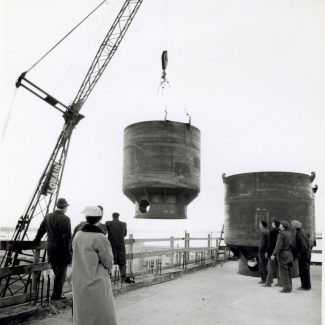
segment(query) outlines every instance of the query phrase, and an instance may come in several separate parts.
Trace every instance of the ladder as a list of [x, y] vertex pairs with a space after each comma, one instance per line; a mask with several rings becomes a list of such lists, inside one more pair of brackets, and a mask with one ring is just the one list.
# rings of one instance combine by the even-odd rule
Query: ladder
[[217, 239], [217, 243], [215, 252], [214, 257], [214, 261], [213, 265], [215, 268], [215, 264], [216, 266], [218, 260], [220, 260], [218, 256], [223, 255], [223, 257], [221, 261], [221, 266], [223, 266], [223, 264], [225, 261], [227, 256], [230, 257], [230, 250], [229, 246], [223, 245], [221, 245], [221, 243], [224, 239], [223, 234], [224, 236], [224, 225], [223, 223], [219, 238]]

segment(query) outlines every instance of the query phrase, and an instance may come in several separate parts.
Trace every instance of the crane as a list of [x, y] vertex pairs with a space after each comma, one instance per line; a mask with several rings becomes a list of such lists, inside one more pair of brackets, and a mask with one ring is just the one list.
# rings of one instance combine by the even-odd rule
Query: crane
[[[118, 14], [99, 48], [95, 57], [87, 73], [75, 98], [68, 106], [58, 100], [26, 78], [27, 72], [23, 72], [19, 77], [16, 83], [17, 88], [22, 87], [29, 91], [63, 113], [64, 124], [54, 148], [37, 184], [37, 185], [24, 213], [19, 219], [12, 237], [12, 241], [22, 241], [28, 239], [27, 232], [30, 224], [33, 218], [39, 215], [45, 216], [55, 204], [58, 198], [61, 183], [73, 130], [84, 117], [80, 112], [82, 107], [118, 48], [129, 27], [144, 0], [126, 0]], [[27, 254], [9, 249], [6, 252], [1, 262], [1, 267], [17, 266], [23, 261], [27, 261], [24, 255], [31, 256]], [[5, 297], [8, 287], [12, 296], [10, 276], [7, 276], [5, 285], [0, 292], [0, 297]], [[26, 282], [21, 279], [24, 285], [19, 290], [27, 291], [28, 281]], [[46, 250], [41, 258], [44, 263], [45, 260]], [[4, 278], [0, 278], [0, 285], [2, 280]]]

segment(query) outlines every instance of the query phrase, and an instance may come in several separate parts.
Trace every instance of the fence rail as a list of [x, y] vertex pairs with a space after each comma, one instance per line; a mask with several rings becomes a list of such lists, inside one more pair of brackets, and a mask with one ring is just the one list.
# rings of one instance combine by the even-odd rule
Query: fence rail
[[[230, 257], [230, 252], [225, 249], [224, 242], [219, 246], [220, 237], [213, 237], [209, 234], [207, 237], [191, 238], [189, 233], [185, 233], [185, 237], [134, 239], [131, 233], [128, 239], [125, 239], [128, 276], [135, 276], [147, 273], [157, 273], [174, 268], [186, 268], [194, 264], [204, 264], [208, 261], [212, 261], [216, 262], [219, 254], [223, 254], [222, 260]], [[47, 278], [47, 301], [49, 301], [49, 294], [51, 294], [50, 284], [53, 280], [53, 273], [51, 269], [51, 265], [40, 260], [41, 252], [45, 250], [47, 246], [47, 242], [42, 242], [38, 245], [31, 241], [24, 241], [20, 242], [12, 241], [0, 241], [0, 251], [13, 251], [23, 255], [22, 261], [20, 265], [0, 268], [0, 308], [35, 300], [39, 298], [39, 294], [40, 282], [43, 291], [44, 279]], [[143, 245], [146, 243], [159, 243], [157, 242], [168, 243], [166, 246], [162, 245]], [[71, 274], [66, 287], [66, 292], [71, 290]], [[196, 241], [205, 241], [204, 246], [194, 247]], [[26, 258], [23, 251], [31, 251], [30, 257]], [[312, 254], [322, 254], [322, 250], [313, 250]], [[13, 286], [13, 290], [3, 290], [6, 287]], [[50, 278], [50, 271], [52, 276], [52, 281]], [[322, 239], [322, 237], [318, 237], [315, 239]], [[117, 274], [115, 271], [115, 279]]]

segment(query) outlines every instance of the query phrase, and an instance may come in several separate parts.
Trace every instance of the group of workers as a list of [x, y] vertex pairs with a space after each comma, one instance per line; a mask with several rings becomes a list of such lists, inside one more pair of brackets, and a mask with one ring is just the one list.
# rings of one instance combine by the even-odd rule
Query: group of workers
[[34, 242], [39, 243], [42, 237], [47, 233], [48, 249], [48, 258], [54, 273], [54, 282], [51, 300], [61, 300], [67, 298], [63, 294], [63, 287], [66, 277], [68, 265], [72, 263], [73, 320], [74, 325], [107, 324], [116, 324], [116, 319], [110, 278], [113, 271], [114, 265], [118, 265], [121, 276], [121, 281], [127, 283], [134, 283], [134, 279], [126, 276], [126, 259], [124, 238], [127, 234], [127, 223], [119, 221], [119, 213], [113, 212], [112, 221], [108, 221], [104, 224], [99, 222], [103, 219], [103, 206], [87, 206], [82, 212], [85, 216], [86, 221], [80, 223], [71, 235], [71, 224], [70, 219], [66, 214], [69, 204], [63, 197], [57, 200], [55, 211], [46, 215], [38, 230]]
[[[307, 291], [311, 290], [310, 272], [311, 252], [312, 246], [310, 242], [310, 235], [303, 229], [300, 221], [295, 220], [291, 221], [291, 225], [284, 220], [272, 219], [272, 230], [267, 229], [268, 225], [264, 220], [260, 222], [260, 236], [258, 256], [258, 265], [261, 278], [260, 284], [264, 287], [271, 287], [274, 278], [277, 278], [276, 286], [282, 287], [281, 293], [290, 293], [292, 290], [292, 269], [294, 260], [298, 257], [298, 266], [301, 285], [297, 290]], [[292, 227], [295, 233], [292, 232], [291, 227]]]

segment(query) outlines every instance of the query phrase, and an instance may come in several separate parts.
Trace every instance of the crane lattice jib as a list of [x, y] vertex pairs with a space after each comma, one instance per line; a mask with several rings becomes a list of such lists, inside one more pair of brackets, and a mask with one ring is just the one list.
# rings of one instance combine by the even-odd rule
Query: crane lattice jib
[[[63, 113], [65, 123], [49, 160], [39, 180], [35, 190], [24, 213], [18, 221], [17, 225], [11, 241], [23, 241], [26, 237], [28, 240], [27, 232], [32, 219], [36, 216], [40, 215], [44, 217], [49, 211], [51, 206], [57, 201], [72, 133], [75, 127], [84, 116], [78, 113], [83, 105], [113, 56], [129, 27], [143, 0], [126, 0], [123, 6], [103, 42], [102, 43], [75, 99], [69, 107], [62, 103], [26, 78], [27, 71], [21, 74], [16, 83], [17, 88], [21, 86], [43, 100]], [[22, 282], [21, 287], [13, 293], [12, 286], [17, 286], [17, 281], [10, 276], [0, 277], [0, 292], [0, 297], [4, 297], [8, 294], [13, 295], [22, 291], [26, 292], [27, 288], [30, 283], [30, 273], [26, 282], [25, 275], [19, 276], [19, 280]], [[20, 250], [17, 251], [9, 249], [5, 254], [0, 262], [1, 267], [18, 266], [23, 261], [32, 256]], [[46, 250], [41, 259], [44, 263], [46, 256]], [[6, 280], [4, 286], [1, 285], [2, 279]], [[52, 178], [56, 175], [55, 179]]]
[[143, 0], [127, 0], [120, 11], [99, 49], [83, 82], [73, 102], [70, 106], [71, 107], [78, 111], [84, 103], [88, 97], [116, 51], [125, 34], [129, 27]]

